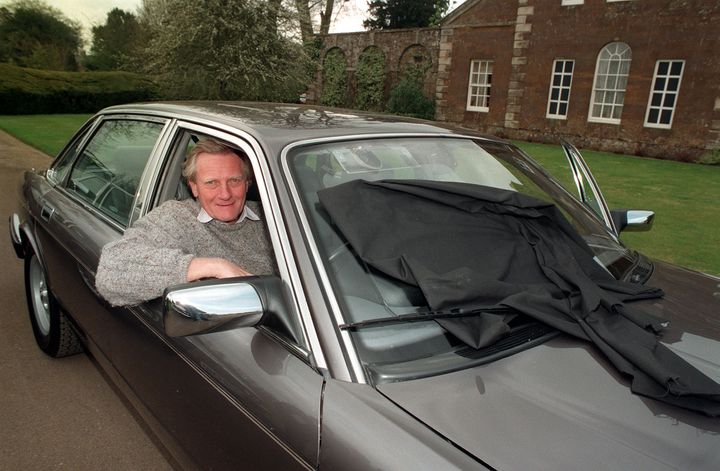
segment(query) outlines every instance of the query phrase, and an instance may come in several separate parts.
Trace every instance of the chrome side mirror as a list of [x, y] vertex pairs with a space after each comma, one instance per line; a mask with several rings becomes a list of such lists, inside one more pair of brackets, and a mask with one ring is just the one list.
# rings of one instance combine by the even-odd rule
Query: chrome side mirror
[[612, 210], [611, 215], [618, 232], [626, 231], [631, 232], [649, 231], [652, 227], [654, 220], [655, 214], [653, 211], [641, 210]]
[[163, 318], [165, 334], [172, 337], [183, 336], [222, 331], [242, 327], [256, 326], [263, 316], [264, 312], [262, 301], [260, 296], [252, 284], [238, 280], [230, 281], [211, 280], [211, 282], [204, 282], [182, 285], [168, 289], [165, 293], [163, 307]]

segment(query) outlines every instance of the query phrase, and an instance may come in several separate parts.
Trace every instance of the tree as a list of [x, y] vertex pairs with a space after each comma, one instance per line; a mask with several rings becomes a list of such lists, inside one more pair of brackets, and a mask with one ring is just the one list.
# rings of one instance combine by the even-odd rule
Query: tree
[[[314, 13], [318, 13], [321, 19], [318, 32], [320, 34], [328, 34], [331, 22], [335, 4], [334, 0], [302, 0], [295, 0], [295, 4], [298, 14], [298, 21], [300, 26], [301, 36], [304, 43], [308, 43], [313, 37], [315, 33], [313, 31], [312, 17]], [[340, 7], [342, 9], [342, 2]]]
[[105, 25], [96, 26], [92, 27], [93, 40], [90, 53], [86, 62], [86, 67], [91, 70], [107, 70], [132, 69], [130, 65], [132, 58], [137, 56], [139, 48], [143, 42], [144, 35], [135, 15], [117, 8], [115, 8], [108, 13]]
[[82, 45], [80, 25], [64, 17], [60, 11], [49, 6], [41, 0], [19, 0], [4, 7], [0, 13], [0, 61], [9, 62], [18, 66], [57, 70], [78, 70], [77, 56]]
[[449, 0], [371, 0], [367, 3], [370, 17], [363, 22], [363, 26], [368, 30], [379, 29], [395, 29], [425, 27], [437, 24], [449, 7]]
[[255, 0], [207, 0], [200, 2], [193, 0], [144, 0], [139, 13], [140, 26], [148, 31], [148, 39], [142, 58], [147, 72], [159, 76], [168, 95], [173, 98], [294, 100], [304, 88], [307, 80], [307, 55], [300, 44], [293, 41], [281, 33], [290, 29], [290, 21], [295, 18], [279, 2]]

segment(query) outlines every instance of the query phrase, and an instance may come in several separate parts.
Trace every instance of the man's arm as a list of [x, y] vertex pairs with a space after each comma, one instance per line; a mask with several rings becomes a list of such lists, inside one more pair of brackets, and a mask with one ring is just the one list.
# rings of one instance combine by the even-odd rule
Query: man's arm
[[227, 260], [220, 258], [208, 258], [198, 257], [192, 259], [187, 270], [187, 281], [194, 281], [205, 278], [226, 278], [242, 276], [250, 276], [251, 274], [239, 266]]

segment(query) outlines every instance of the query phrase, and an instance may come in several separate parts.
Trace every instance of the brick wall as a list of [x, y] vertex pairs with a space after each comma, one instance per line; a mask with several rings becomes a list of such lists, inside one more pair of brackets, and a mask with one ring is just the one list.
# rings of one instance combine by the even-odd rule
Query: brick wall
[[[436, 119], [507, 137], [552, 142], [563, 136], [584, 147], [680, 160], [692, 160], [720, 146], [720, 0], [632, 0], [609, 3], [605, 0], [585, 0], [583, 5], [562, 6], [560, 0], [469, 0], [445, 19], [441, 29], [433, 28], [329, 35], [324, 37], [326, 51], [337, 46], [346, 53], [351, 83], [359, 55], [367, 46], [376, 45], [385, 53], [388, 68], [386, 92], [396, 83], [403, 51], [422, 45], [433, 60], [426, 83], [426, 94], [436, 99]], [[625, 43], [632, 49], [632, 59], [620, 124], [592, 123], [588, 117], [598, 52], [606, 45], [617, 41]], [[647, 128], [644, 123], [655, 67], [657, 60], [685, 60], [685, 66], [671, 129]], [[548, 119], [546, 113], [553, 61], [559, 58], [575, 60], [567, 119]], [[469, 71], [471, 60], [493, 60], [493, 73], [489, 111], [467, 111]], [[323, 84], [320, 73], [309, 98], [316, 98]]]

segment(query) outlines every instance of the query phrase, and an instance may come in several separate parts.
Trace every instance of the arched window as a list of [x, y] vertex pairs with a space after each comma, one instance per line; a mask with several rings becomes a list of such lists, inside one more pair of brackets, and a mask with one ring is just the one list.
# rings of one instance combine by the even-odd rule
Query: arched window
[[614, 42], [605, 46], [598, 55], [588, 121], [619, 124], [623, 106], [632, 56], [631, 48], [626, 44], [621, 42]]

